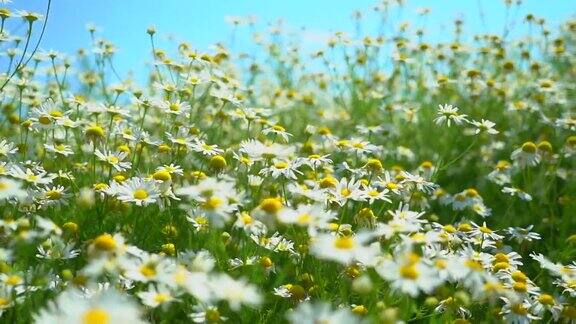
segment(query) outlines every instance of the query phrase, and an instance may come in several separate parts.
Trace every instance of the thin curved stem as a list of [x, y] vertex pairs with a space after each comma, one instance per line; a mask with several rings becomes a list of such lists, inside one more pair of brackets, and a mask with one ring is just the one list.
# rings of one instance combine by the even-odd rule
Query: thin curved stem
[[26, 61], [22, 65], [28, 47], [31, 36], [32, 30], [32, 22], [30, 25], [27, 39], [25, 47], [24, 52], [20, 60], [15, 69], [0, 87], [1, 92], [4, 88], [17, 72], [27, 65], [33, 57], [37, 51], [42, 40], [44, 35], [47, 23], [51, 5], [52, 0], [48, 0], [47, 8], [46, 10], [45, 17], [42, 28], [41, 33], [38, 40], [35, 45], [34, 49]]

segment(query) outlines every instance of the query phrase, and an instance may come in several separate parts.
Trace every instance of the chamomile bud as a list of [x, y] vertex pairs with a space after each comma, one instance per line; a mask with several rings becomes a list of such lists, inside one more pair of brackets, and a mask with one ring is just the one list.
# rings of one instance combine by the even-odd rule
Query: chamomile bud
[[370, 293], [373, 287], [373, 283], [368, 275], [361, 275], [353, 280], [352, 285], [352, 289], [356, 292], [360, 294], [366, 294]]

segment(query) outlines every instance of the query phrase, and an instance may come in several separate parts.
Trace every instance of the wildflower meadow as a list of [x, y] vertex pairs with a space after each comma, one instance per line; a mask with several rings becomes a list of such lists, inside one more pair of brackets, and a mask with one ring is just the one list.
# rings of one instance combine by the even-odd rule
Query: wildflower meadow
[[[527, 29], [524, 33], [467, 34], [465, 19], [451, 21], [444, 41], [426, 41], [426, 30], [389, 22], [405, 2], [384, 0], [365, 10], [381, 18], [380, 32], [335, 32], [311, 50], [302, 48], [297, 35], [287, 35], [281, 27], [257, 29], [253, 17], [231, 18], [237, 32], [252, 33], [257, 53], [239, 53], [220, 43], [209, 50], [195, 48], [185, 41], [158, 46], [158, 30], [153, 26], [134, 36], [149, 40], [144, 79], [120, 75], [115, 64], [116, 45], [101, 37], [97, 26], [87, 26], [87, 41], [74, 54], [43, 49], [40, 40], [51, 13], [26, 11], [26, 2], [15, 1], [20, 11], [0, 7], [0, 221], [0, 323], [313, 323], [576, 323], [576, 19], [552, 25], [535, 13], [516, 17], [515, 23]], [[523, 3], [510, 0], [503, 5], [513, 13]], [[359, 25], [365, 18], [359, 11], [351, 18]], [[421, 16], [434, 15], [423, 8]]]

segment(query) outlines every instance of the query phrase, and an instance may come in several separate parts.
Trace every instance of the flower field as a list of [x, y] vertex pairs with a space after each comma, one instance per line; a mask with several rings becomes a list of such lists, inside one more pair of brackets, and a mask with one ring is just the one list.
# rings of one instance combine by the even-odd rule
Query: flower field
[[[465, 21], [454, 20], [444, 42], [426, 42], [424, 31], [405, 24], [373, 34], [334, 33], [311, 52], [299, 47], [299, 41], [278, 27], [256, 33], [257, 55], [234, 52], [221, 43], [205, 52], [183, 42], [160, 48], [154, 26], [137, 35], [150, 41], [147, 79], [137, 80], [118, 75], [114, 61], [117, 48], [90, 25], [87, 32], [92, 41], [74, 53], [40, 50], [30, 38], [47, 20], [39, 14], [0, 9], [2, 58], [7, 67], [0, 79], [0, 322], [5, 323], [403, 323], [481, 323], [576, 322], [576, 20], [553, 26], [533, 13], [517, 19], [531, 31], [513, 38], [507, 32], [466, 37]], [[385, 23], [402, 4], [384, 1], [371, 10]], [[11, 34], [4, 22], [23, 21], [25, 27]], [[237, 29], [254, 26], [250, 19], [234, 18]], [[360, 24], [363, 18], [359, 12], [353, 18]], [[521, 4], [509, 2], [510, 11]]]

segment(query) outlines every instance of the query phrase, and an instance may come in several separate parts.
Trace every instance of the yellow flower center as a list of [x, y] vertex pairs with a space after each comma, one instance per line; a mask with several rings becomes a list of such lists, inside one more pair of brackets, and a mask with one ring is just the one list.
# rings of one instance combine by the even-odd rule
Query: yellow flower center
[[50, 190], [46, 192], [45, 195], [46, 198], [52, 200], [57, 200], [61, 198], [62, 197], [62, 193], [60, 191], [56, 190]]
[[106, 324], [110, 323], [110, 318], [109, 314], [105, 310], [98, 308], [93, 308], [84, 313], [83, 318], [82, 316], [83, 322], [82, 320], [83, 324]]
[[33, 174], [28, 174], [30, 175], [26, 175], [25, 180], [29, 182], [36, 182], [39, 178], [39, 177]]
[[351, 190], [347, 188], [343, 188], [340, 193], [342, 193], [340, 194], [344, 197], [346, 197], [350, 196], [351, 192]]
[[515, 304], [511, 307], [511, 311], [515, 313], [516, 314], [521, 315], [523, 316], [528, 314], [528, 311], [524, 305], [520, 304]]
[[469, 259], [465, 261], [465, 265], [469, 268], [475, 271], [482, 271], [483, 269], [483, 268], [482, 264], [478, 261]]
[[443, 226], [443, 230], [448, 233], [455, 233], [456, 231], [455, 227], [452, 225], [448, 224], [448, 225]]
[[478, 190], [476, 190], [472, 188], [468, 188], [470, 189], [466, 189], [465, 192], [466, 196], [472, 198], [478, 197], [479, 195], [477, 191]]
[[336, 179], [332, 177], [326, 177], [321, 180], [319, 184], [320, 184], [320, 187], [323, 188], [335, 187], [337, 183]]
[[549, 305], [551, 306], [555, 304], [554, 299], [551, 295], [547, 294], [543, 294], [539, 296], [538, 299], [539, 302], [545, 305]]
[[143, 189], [136, 189], [133, 194], [133, 198], [139, 200], [143, 200], [149, 197], [149, 195], [147, 191]]
[[149, 278], [150, 278], [156, 275], [156, 271], [155, 268], [151, 265], [145, 265], [140, 268], [140, 272], [144, 277]]
[[502, 253], [498, 253], [494, 255], [495, 261], [496, 262], [508, 262], [509, 260], [508, 256], [506, 254]]
[[153, 174], [153, 178], [156, 180], [167, 181], [171, 180], [171, 176], [169, 172], [168, 171], [160, 170], [162, 171], [157, 171]]
[[108, 234], [102, 234], [95, 239], [93, 244], [97, 249], [105, 251], [111, 251], [115, 249], [117, 244], [112, 235]]
[[223, 202], [222, 199], [219, 198], [215, 196], [213, 196], [209, 198], [202, 204], [202, 208], [206, 210], [210, 210], [212, 211], [221, 206]]
[[170, 299], [170, 295], [169, 295], [165, 293], [159, 293], [154, 296], [154, 301], [161, 304], [162, 303], [166, 302]]
[[308, 224], [311, 220], [312, 218], [310, 214], [306, 213], [299, 215], [297, 219], [297, 222], [301, 224]]
[[350, 236], [346, 236], [344, 237], [338, 237], [334, 242], [334, 246], [338, 249], [345, 250], [349, 250], [353, 248], [354, 246], [354, 241]]
[[7, 285], [14, 286], [19, 284], [22, 282], [22, 278], [20, 276], [16, 275], [12, 275], [8, 277], [5, 282]]
[[49, 112], [50, 116], [54, 117], [55, 118], [59, 118], [63, 116], [63, 113], [57, 110], [53, 110]]
[[521, 149], [523, 152], [530, 153], [534, 153], [536, 152], [537, 146], [532, 142], [526, 142], [522, 145]]
[[519, 271], [514, 271], [511, 275], [512, 279], [517, 282], [526, 282], [528, 278], [523, 272]]
[[215, 309], [210, 309], [206, 311], [205, 316], [206, 319], [208, 323], [220, 322], [220, 313]]
[[110, 156], [106, 158], [108, 163], [113, 165], [118, 164], [120, 160], [119, 159], [118, 157], [114, 156]]
[[401, 276], [406, 279], [415, 280], [418, 278], [419, 274], [414, 264], [410, 264], [405, 266], [400, 267], [399, 271]]
[[288, 167], [288, 163], [282, 161], [280, 162], [275, 163], [275, 165], [274, 165], [276, 169], [286, 169]]
[[446, 261], [442, 259], [439, 259], [435, 261], [435, 266], [440, 269], [445, 269], [447, 265], [447, 262]]
[[86, 135], [90, 136], [91, 137], [104, 137], [104, 135], [105, 133], [103, 128], [99, 126], [95, 125], [93, 126], [91, 126], [86, 129]]
[[527, 285], [523, 282], [515, 282], [512, 288], [516, 291], [522, 293], [526, 292], [527, 290]]
[[39, 123], [45, 125], [47, 125], [51, 124], [51, 120], [49, 116], [42, 116], [38, 118]]
[[247, 224], [251, 224], [253, 221], [252, 217], [248, 214], [247, 213], [243, 213], [241, 218], [243, 223]]
[[379, 194], [380, 193], [376, 190], [370, 190], [368, 193], [369, 196], [373, 197], [377, 197]]
[[282, 205], [281, 201], [277, 198], [265, 198], [260, 204], [260, 208], [265, 211], [269, 213], [274, 214], [281, 210], [283, 206]]

